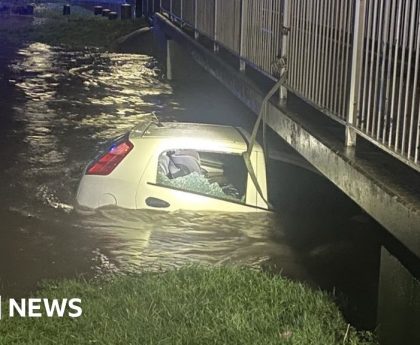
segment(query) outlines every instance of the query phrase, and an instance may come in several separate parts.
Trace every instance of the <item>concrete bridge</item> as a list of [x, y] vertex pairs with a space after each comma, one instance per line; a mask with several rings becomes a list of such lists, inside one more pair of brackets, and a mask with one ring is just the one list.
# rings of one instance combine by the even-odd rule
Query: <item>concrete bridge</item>
[[165, 44], [168, 79], [172, 78], [172, 59], [180, 49], [189, 54], [195, 61], [216, 78], [253, 111], [258, 114], [262, 100], [270, 87], [287, 70], [287, 79], [279, 93], [271, 99], [266, 109], [266, 122], [285, 141], [322, 174], [337, 186], [386, 229], [396, 242], [399, 249], [383, 247], [381, 261], [378, 321], [383, 344], [405, 344], [418, 343], [420, 337], [415, 326], [420, 321], [420, 155], [420, 3], [416, 0], [310, 0], [143, 0], [144, 15], [149, 16], [155, 13], [154, 20], [155, 32]]

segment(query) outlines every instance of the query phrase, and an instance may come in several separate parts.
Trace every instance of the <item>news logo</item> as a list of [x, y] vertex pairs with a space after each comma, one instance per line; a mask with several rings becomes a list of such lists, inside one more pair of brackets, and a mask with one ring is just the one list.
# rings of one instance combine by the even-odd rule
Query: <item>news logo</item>
[[67, 316], [71, 318], [77, 318], [81, 316], [83, 312], [81, 304], [82, 302], [80, 298], [73, 298], [69, 299], [65, 298], [61, 299], [35, 298], [27, 298], [15, 299], [11, 298], [3, 301], [0, 295], [0, 320], [5, 317], [13, 318], [14, 317], [20, 317], [24, 318], [27, 317], [31, 318], [50, 317], [57, 317], [61, 318]]

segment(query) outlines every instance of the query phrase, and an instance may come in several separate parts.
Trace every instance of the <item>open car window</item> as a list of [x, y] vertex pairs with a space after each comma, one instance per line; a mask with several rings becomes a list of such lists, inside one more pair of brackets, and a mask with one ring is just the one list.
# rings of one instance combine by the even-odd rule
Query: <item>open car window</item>
[[157, 172], [157, 184], [185, 191], [242, 203], [245, 204], [247, 180], [247, 170], [242, 156], [228, 153], [208, 152], [180, 149], [161, 152], [159, 158]]

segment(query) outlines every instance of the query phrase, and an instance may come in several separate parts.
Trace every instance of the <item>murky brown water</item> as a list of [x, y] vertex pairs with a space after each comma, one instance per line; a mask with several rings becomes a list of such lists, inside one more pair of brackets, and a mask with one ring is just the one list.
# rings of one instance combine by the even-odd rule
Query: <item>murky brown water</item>
[[108, 272], [164, 269], [189, 263], [234, 264], [264, 267], [330, 290], [335, 286], [352, 302], [346, 313], [362, 326], [370, 325], [375, 304], [377, 260], [379, 247], [370, 220], [360, 215], [360, 211], [324, 179], [308, 172], [279, 163], [271, 163], [269, 172], [272, 200], [280, 211], [273, 215], [201, 213], [182, 212], [170, 213], [140, 210], [104, 209], [91, 216], [82, 216], [75, 213], [72, 206], [79, 178], [86, 163], [94, 156], [101, 145], [140, 122], [148, 119], [153, 111], [163, 120], [180, 120], [223, 123], [251, 127], [254, 118], [246, 108], [218, 84], [194, 67], [190, 79], [169, 84], [162, 76], [156, 61], [150, 56], [102, 53], [91, 49], [73, 52], [34, 42], [16, 51], [4, 48], [0, 49], [0, 160], [0, 220], [0, 292], [15, 296], [32, 290], [40, 279], [102, 274]]

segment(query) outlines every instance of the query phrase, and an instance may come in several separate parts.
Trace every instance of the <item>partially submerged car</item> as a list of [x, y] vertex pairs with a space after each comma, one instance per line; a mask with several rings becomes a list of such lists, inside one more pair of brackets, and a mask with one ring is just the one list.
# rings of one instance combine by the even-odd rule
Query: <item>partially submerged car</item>
[[[94, 209], [105, 206], [114, 205], [125, 208], [138, 209], [148, 208], [170, 210], [202, 210], [232, 212], [251, 212], [268, 210], [265, 159], [261, 145], [255, 144], [249, 157], [253, 172], [248, 171], [243, 157], [248, 147], [249, 135], [243, 129], [229, 126], [225, 126], [189, 123], [161, 122], [151, 122], [138, 125], [125, 135], [118, 138], [102, 153], [88, 165], [80, 182], [77, 194], [78, 210]], [[254, 180], [259, 186], [255, 187]]]

